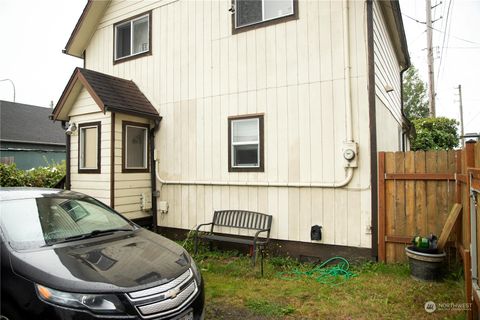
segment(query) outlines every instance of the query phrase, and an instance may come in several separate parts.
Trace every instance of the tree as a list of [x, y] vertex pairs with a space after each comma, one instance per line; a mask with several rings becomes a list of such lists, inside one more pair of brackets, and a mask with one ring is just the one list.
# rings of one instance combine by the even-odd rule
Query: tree
[[458, 123], [456, 120], [443, 117], [436, 118], [426, 118], [416, 119], [411, 122], [415, 125], [416, 137], [411, 137], [411, 150], [443, 150], [452, 149], [458, 146], [459, 138], [457, 129]]
[[412, 65], [406, 72], [403, 85], [404, 112], [407, 118], [411, 120], [423, 118], [427, 118], [429, 115], [429, 109], [427, 95], [426, 85], [420, 78], [418, 74], [418, 70]]

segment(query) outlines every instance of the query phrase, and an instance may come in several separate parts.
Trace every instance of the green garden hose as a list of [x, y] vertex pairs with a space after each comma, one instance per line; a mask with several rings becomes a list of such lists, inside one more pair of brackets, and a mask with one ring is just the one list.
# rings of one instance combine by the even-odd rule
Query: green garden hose
[[[286, 280], [297, 280], [303, 278], [314, 278], [318, 282], [323, 284], [336, 285], [340, 284], [351, 278], [357, 276], [349, 270], [350, 264], [346, 259], [342, 257], [333, 257], [316, 266], [312, 270], [308, 271], [302, 271], [295, 269], [289, 272], [281, 272], [277, 274], [279, 278]], [[336, 264], [329, 267], [327, 265], [336, 260], [340, 260]]]

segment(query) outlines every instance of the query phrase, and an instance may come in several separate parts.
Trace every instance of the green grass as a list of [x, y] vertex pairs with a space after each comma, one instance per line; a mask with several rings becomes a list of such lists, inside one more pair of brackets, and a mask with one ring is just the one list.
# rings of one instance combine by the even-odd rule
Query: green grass
[[[254, 269], [249, 258], [235, 252], [221, 253], [215, 252], [198, 254], [195, 258], [202, 271], [205, 283], [206, 293], [207, 319], [318, 319], [322, 318], [351, 319], [464, 319], [465, 311], [446, 310], [436, 311], [432, 314], [427, 314], [424, 309], [425, 301], [433, 301], [437, 303], [464, 303], [463, 281], [457, 275], [439, 283], [420, 282], [410, 278], [408, 266], [403, 264], [388, 265], [368, 262], [360, 265], [351, 266], [350, 270], [355, 274], [353, 278], [336, 280], [336, 286], [318, 282], [314, 277], [306, 277], [303, 273], [311, 270], [314, 266], [310, 264], [302, 264], [293, 259], [273, 257], [266, 258], [264, 277], [261, 277], [259, 265]], [[286, 272], [291, 275], [294, 270], [298, 273], [287, 280], [279, 275]]]

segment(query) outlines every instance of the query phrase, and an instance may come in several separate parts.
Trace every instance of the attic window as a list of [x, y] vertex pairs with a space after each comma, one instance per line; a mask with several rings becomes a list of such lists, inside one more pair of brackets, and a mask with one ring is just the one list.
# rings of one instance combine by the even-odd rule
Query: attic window
[[241, 28], [289, 16], [293, 16], [296, 12], [294, 7], [297, 0], [235, 0], [235, 28]]
[[151, 26], [150, 21], [152, 16], [148, 13], [119, 23], [114, 26], [115, 34], [115, 61], [119, 61], [131, 57], [143, 56], [150, 53], [151, 41]]

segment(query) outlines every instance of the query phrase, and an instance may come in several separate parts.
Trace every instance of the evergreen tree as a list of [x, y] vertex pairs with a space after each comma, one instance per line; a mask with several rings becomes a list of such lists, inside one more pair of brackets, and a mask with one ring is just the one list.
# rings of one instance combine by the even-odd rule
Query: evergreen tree
[[412, 120], [429, 117], [429, 109], [427, 95], [426, 85], [420, 78], [418, 74], [418, 70], [413, 65], [406, 71], [405, 75], [403, 87], [404, 113], [409, 120]]

